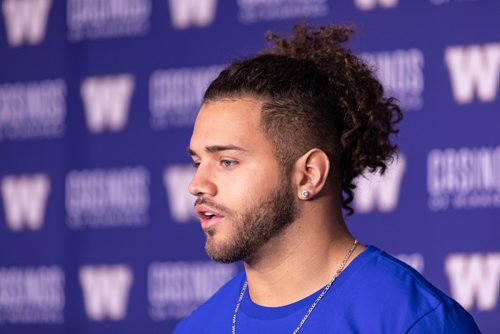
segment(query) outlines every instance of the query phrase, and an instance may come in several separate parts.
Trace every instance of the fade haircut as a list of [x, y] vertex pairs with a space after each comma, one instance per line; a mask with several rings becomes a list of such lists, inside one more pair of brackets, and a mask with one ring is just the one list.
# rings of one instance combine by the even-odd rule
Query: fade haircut
[[285, 172], [289, 172], [297, 159], [312, 148], [319, 148], [327, 154], [332, 166], [330, 177], [336, 180], [341, 190], [342, 205], [350, 216], [354, 211], [350, 204], [353, 200], [355, 185], [354, 179], [366, 170], [370, 172], [385, 171], [387, 164], [397, 152], [397, 147], [392, 141], [392, 136], [398, 132], [396, 125], [402, 118], [402, 113], [394, 98], [385, 98], [382, 86], [366, 63], [349, 49], [342, 46], [353, 32], [353, 28], [330, 25], [317, 29], [301, 24], [295, 26], [291, 37], [285, 38], [270, 32], [266, 35], [272, 46], [255, 56], [232, 63], [210, 84], [203, 98], [204, 103], [226, 99], [236, 99], [244, 97], [255, 98], [263, 102], [260, 126], [273, 145], [275, 156], [282, 165]]

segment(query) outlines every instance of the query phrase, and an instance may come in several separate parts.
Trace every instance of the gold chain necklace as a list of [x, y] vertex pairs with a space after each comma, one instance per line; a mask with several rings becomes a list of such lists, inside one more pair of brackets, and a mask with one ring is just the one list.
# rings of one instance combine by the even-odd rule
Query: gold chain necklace
[[[321, 293], [313, 303], [292, 334], [297, 334], [298, 332], [305, 322], [316, 306], [330, 288], [333, 283], [343, 270], [348, 260], [356, 248], [359, 242], [355, 240], [353, 245], [346, 255], [330, 282], [327, 284]], [[237, 314], [246, 290], [248, 286], [248, 281], [245, 282], [243, 286], [233, 314], [232, 321], [232, 334], [236, 334], [236, 320]]]

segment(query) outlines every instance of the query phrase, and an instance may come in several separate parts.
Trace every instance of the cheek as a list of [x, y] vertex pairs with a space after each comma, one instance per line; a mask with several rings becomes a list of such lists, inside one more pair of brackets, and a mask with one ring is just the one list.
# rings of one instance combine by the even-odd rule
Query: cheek
[[252, 175], [243, 176], [234, 180], [229, 181], [226, 186], [227, 191], [223, 193], [228, 204], [230, 203], [236, 206], [240, 209], [254, 205], [266, 198], [269, 194], [275, 190], [278, 183], [278, 179], [277, 176], [250, 174]]
[[225, 205], [230, 206], [237, 210], [241, 208], [261, 200], [275, 190], [278, 185], [281, 176], [279, 168], [273, 161], [267, 161], [267, 159], [260, 159], [259, 163], [255, 162], [242, 164], [239, 168], [219, 174], [217, 182], [219, 198]]

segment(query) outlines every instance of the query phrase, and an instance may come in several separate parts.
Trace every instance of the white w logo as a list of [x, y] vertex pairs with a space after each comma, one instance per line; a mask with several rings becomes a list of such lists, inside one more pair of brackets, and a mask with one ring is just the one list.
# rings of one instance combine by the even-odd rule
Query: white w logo
[[500, 71], [500, 43], [482, 45], [471, 45], [466, 47], [456, 46], [447, 48], [445, 52], [445, 60], [450, 76], [454, 97], [457, 102], [463, 104], [472, 102], [474, 97], [474, 93], [477, 92], [478, 99], [483, 102], [492, 102], [496, 97], [499, 89]]
[[490, 253], [488, 254], [452, 254], [447, 257], [445, 261], [445, 269], [449, 278], [451, 291], [452, 295], [464, 308], [471, 309], [476, 301], [478, 310], [485, 311], [491, 311], [497, 306], [500, 287], [500, 253]]
[[217, 0], [168, 0], [171, 16], [172, 23], [175, 28], [181, 29], [185, 29], [192, 25], [200, 27], [204, 27], [209, 25], [213, 22], [215, 15], [215, 11], [217, 3]]
[[125, 126], [127, 121], [131, 96], [134, 88], [134, 79], [131, 75], [123, 74], [123, 75], [96, 77], [91, 77], [84, 80], [81, 85], [81, 93], [85, 108], [88, 128], [93, 132], [102, 132], [107, 127], [113, 131], [117, 131], [122, 130]]
[[191, 180], [194, 174], [194, 170], [192, 166], [188, 165], [175, 165], [169, 167], [164, 170], [163, 180], [169, 202], [171, 215], [175, 221], [182, 223], [183, 222], [188, 222], [196, 217], [193, 207], [194, 206], [195, 198], [186, 191]]
[[14, 231], [20, 231], [25, 225], [32, 230], [39, 230], [43, 224], [47, 199], [50, 188], [50, 181], [47, 175], [43, 174], [37, 174], [33, 175], [13, 176], [5, 176], [1, 182], [1, 191], [3, 199], [7, 225]]
[[25, 41], [29, 44], [34, 45], [40, 43], [43, 39], [45, 35], [48, 15], [52, 0], [4, 0], [2, 4], [2, 9], [6, 26], [6, 29], [9, 45], [16, 47], [22, 45]]
[[388, 165], [386, 172], [383, 176], [378, 172], [376, 174], [368, 176], [361, 176], [356, 179], [357, 186], [354, 198], [354, 203], [357, 210], [362, 213], [372, 212], [377, 206], [380, 211], [385, 212], [391, 211], [396, 208], [399, 198], [400, 189], [406, 166], [406, 161], [404, 156], [400, 154], [397, 160]]
[[370, 10], [374, 9], [377, 5], [384, 8], [392, 8], [398, 5], [399, 0], [354, 0], [355, 5], [360, 9], [363, 10]]
[[80, 268], [79, 275], [80, 283], [82, 287], [86, 312], [89, 318], [96, 321], [100, 321], [108, 317], [113, 320], [119, 320], [125, 318], [129, 293], [133, 279], [133, 272], [128, 266], [122, 265], [114, 265], [112, 266], [84, 266]]

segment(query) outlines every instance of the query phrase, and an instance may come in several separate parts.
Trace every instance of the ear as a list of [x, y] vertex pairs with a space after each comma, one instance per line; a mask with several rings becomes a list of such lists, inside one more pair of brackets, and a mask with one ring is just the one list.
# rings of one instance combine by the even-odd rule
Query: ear
[[317, 148], [313, 148], [300, 157], [294, 164], [293, 181], [295, 183], [298, 193], [297, 195], [300, 200], [309, 200], [318, 194], [324, 187], [330, 171], [330, 162], [328, 156], [324, 151]]

